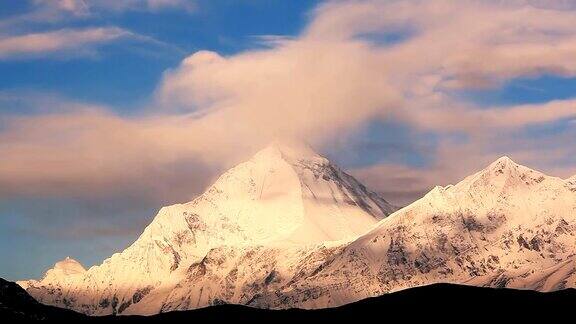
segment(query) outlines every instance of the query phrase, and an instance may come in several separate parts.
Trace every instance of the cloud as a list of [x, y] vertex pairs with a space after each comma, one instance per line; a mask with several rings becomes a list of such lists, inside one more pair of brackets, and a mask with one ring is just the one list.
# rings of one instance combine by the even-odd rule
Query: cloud
[[89, 9], [89, 5], [88, 1], [82, 0], [34, 0], [33, 2], [35, 6], [46, 9], [51, 9], [71, 13], [75, 15], [86, 15]]
[[128, 12], [143, 12], [158, 13], [165, 10], [178, 10], [193, 13], [196, 9], [196, 1], [186, 0], [126, 0], [122, 1], [108, 0], [32, 0], [29, 6], [29, 10], [20, 14], [8, 15], [0, 19], [0, 36], [6, 37], [9, 35], [20, 35], [32, 32], [37, 32], [58, 27], [76, 25], [80, 22], [96, 22], [101, 21], [104, 17], [112, 15], [119, 15]]
[[98, 53], [96, 49], [97, 47], [122, 41], [124, 45], [131, 43], [141, 45], [146, 45], [156, 50], [151, 54], [158, 55], [159, 49], [161, 53], [175, 53], [179, 58], [182, 54], [182, 50], [176, 46], [162, 42], [152, 37], [135, 33], [118, 27], [89, 27], [91, 28], [73, 29], [63, 29], [52, 31], [37, 33], [29, 33], [20, 35], [4, 36], [0, 36], [0, 60], [27, 59], [43, 57], [59, 58], [68, 57], [92, 56]]
[[[487, 1], [336, 1], [321, 5], [312, 12], [309, 24], [298, 37], [276, 38], [266, 47], [226, 56], [210, 51], [192, 53], [176, 67], [166, 72], [157, 88], [154, 101], [146, 111], [129, 117], [119, 116], [106, 107], [77, 107], [70, 111], [6, 117], [0, 130], [0, 192], [4, 195], [109, 195], [134, 189], [141, 199], [162, 196], [168, 201], [187, 198], [198, 192], [220, 171], [243, 159], [276, 137], [300, 138], [320, 148], [335, 142], [345, 142], [350, 135], [371, 121], [378, 120], [401, 123], [412, 129], [439, 137], [438, 147], [431, 153], [434, 164], [422, 170], [396, 165], [358, 171], [359, 175], [384, 191], [406, 197], [412, 192], [423, 192], [432, 185], [454, 180], [488, 162], [503, 152], [514, 151], [519, 142], [514, 133], [528, 126], [548, 124], [575, 117], [574, 99], [531, 105], [481, 107], [457, 95], [465, 89], [499, 87], [509, 79], [546, 74], [576, 76], [574, 57], [576, 13], [568, 7], [551, 7], [543, 3]], [[4, 43], [5, 52], [58, 50], [40, 34], [37, 41], [12, 40]], [[46, 33], [64, 47], [72, 36]], [[538, 152], [542, 147], [528, 145], [523, 152]], [[453, 133], [461, 135], [463, 143], [450, 140]], [[121, 30], [115, 30], [117, 37], [124, 37]], [[564, 145], [575, 141], [567, 137]]]
[[229, 133], [242, 136], [249, 142], [256, 138], [295, 137], [305, 138], [316, 143], [341, 132], [343, 134], [384, 110], [398, 104], [398, 94], [390, 87], [387, 75], [371, 68], [373, 62], [370, 51], [361, 43], [334, 43], [299, 41], [295, 42], [289, 41], [268, 50], [249, 52], [227, 58], [212, 52], [203, 51], [186, 58], [178, 69], [166, 73], [158, 92], [159, 103], [168, 111], [189, 111], [210, 113], [206, 118], [215, 119], [228, 124]]
[[[365, 1], [329, 2], [316, 10], [316, 17], [307, 30], [307, 37], [322, 39], [331, 38], [347, 40], [368, 33], [408, 33], [408, 40], [386, 50], [385, 57], [391, 61], [386, 65], [404, 74], [415, 72], [425, 77], [434, 72], [439, 78], [439, 84], [448, 87], [483, 87], [513, 77], [547, 72], [574, 75], [576, 66], [570, 58], [574, 55], [576, 30], [572, 27], [576, 13], [572, 10], [557, 10], [554, 6], [541, 3], [538, 7], [527, 1], [441, 1]], [[406, 66], [398, 65], [399, 61], [410, 64]], [[426, 49], [425, 57], [421, 54]]]
[[85, 0], [89, 7], [95, 10], [100, 10], [120, 12], [137, 10], [144, 11], [158, 11], [168, 9], [181, 9], [189, 11], [193, 11], [196, 7], [196, 1], [188, 0], [127, 0], [123, 1], [105, 0], [99, 0], [95, 1]]
[[195, 1], [185, 0], [126, 0], [122, 1], [106, 0], [35, 0], [34, 2], [38, 10], [51, 11], [57, 11], [71, 13], [76, 16], [86, 16], [98, 11], [119, 12], [132, 11], [136, 10], [145, 11], [157, 11], [167, 9], [177, 9], [193, 10], [195, 7]]
[[558, 120], [576, 118], [576, 100], [570, 99], [568, 100], [557, 100], [539, 104], [534, 104], [494, 107], [483, 108], [457, 102], [444, 102], [444, 105], [431, 105], [426, 109], [418, 108], [417, 112], [402, 115], [399, 119], [404, 120], [412, 125], [421, 129], [442, 132], [465, 132], [472, 133], [483, 132], [490, 129], [497, 130], [508, 130], [531, 125], [550, 123]]
[[[481, 120], [483, 127], [518, 127], [534, 123], [541, 123], [574, 116], [573, 101], [566, 101], [537, 106], [483, 108], [461, 100], [453, 93], [459, 89], [494, 87], [513, 78], [549, 73], [564, 76], [576, 76], [576, 67], [573, 59], [576, 47], [575, 12], [541, 8], [527, 5], [506, 5], [499, 2], [455, 1], [353, 1], [349, 2], [331, 2], [316, 9], [312, 21], [300, 38], [275, 41], [270, 49], [252, 51], [229, 57], [221, 57], [217, 53], [202, 51], [189, 56], [178, 69], [168, 72], [160, 88], [159, 97], [164, 106], [184, 110], [224, 110], [241, 113], [250, 127], [262, 128], [259, 122], [252, 123], [249, 116], [269, 117], [264, 124], [277, 128], [293, 127], [292, 133], [300, 133], [307, 123], [311, 129], [321, 131], [329, 125], [325, 132], [356, 126], [369, 118], [393, 118], [434, 130], [474, 130]], [[382, 45], [361, 37], [369, 33], [385, 35], [392, 33], [406, 36], [406, 40], [390, 45]]]
[[[174, 197], [185, 199], [200, 191], [210, 179], [206, 177], [210, 170], [219, 168], [216, 161], [228, 159], [215, 153], [199, 155], [205, 152], [210, 142], [191, 138], [203, 126], [199, 124], [197, 130], [188, 130], [189, 123], [184, 119], [165, 117], [157, 117], [134, 119], [125, 119], [105, 111], [77, 105], [74, 112], [62, 112], [23, 117], [8, 117], [3, 120], [4, 126], [0, 135], [0, 151], [3, 157], [0, 167], [0, 195], [4, 197], [15, 195], [40, 196], [111, 197], [119, 194], [130, 197], [173, 201]], [[178, 183], [184, 177], [192, 182]], [[200, 170], [199, 177], [193, 175]]]
[[74, 29], [63, 29], [54, 31], [39, 33], [33, 33], [15, 36], [8, 36], [0, 38], [0, 59], [17, 58], [32, 56], [43, 56], [56, 53], [60, 53], [64, 51], [81, 50], [102, 44], [111, 42], [121, 38], [132, 37], [131, 33], [123, 29], [115, 27], [95, 27], [97, 28]]

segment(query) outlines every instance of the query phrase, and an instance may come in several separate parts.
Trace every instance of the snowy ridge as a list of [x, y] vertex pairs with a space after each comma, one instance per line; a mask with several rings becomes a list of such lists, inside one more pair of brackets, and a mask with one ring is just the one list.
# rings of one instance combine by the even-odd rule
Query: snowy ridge
[[[31, 280], [18, 283], [40, 302], [73, 309], [91, 315], [158, 312], [171, 292], [181, 287], [180, 283], [190, 277], [190, 269], [208, 261], [220, 251], [229, 251], [230, 256], [220, 256], [225, 259], [231, 259], [232, 255], [257, 250], [264, 246], [281, 251], [299, 251], [331, 244], [326, 242], [336, 241], [345, 242], [354, 239], [396, 209], [325, 159], [307, 148], [281, 145], [276, 143], [259, 152], [251, 159], [227, 171], [203, 194], [189, 203], [163, 207], [137, 240], [123, 252], [115, 254], [100, 265], [72, 275], [48, 275], [58, 270], [60, 262], [41, 281]], [[190, 307], [208, 306], [213, 300], [201, 299]]]
[[[340, 305], [368, 297], [415, 286], [439, 282], [466, 283], [494, 286], [524, 287], [545, 290], [574, 286], [572, 261], [576, 253], [576, 193], [566, 180], [548, 176], [515, 163], [504, 156], [486, 168], [453, 186], [437, 187], [420, 200], [382, 220], [374, 229], [347, 245], [323, 263], [313, 275], [283, 291], [265, 295], [253, 302], [254, 306], [283, 307], [287, 305], [312, 308]], [[564, 278], [556, 283], [540, 284], [542, 278], [535, 276], [518, 279], [528, 273], [543, 273], [547, 271], [556, 273], [551, 277]], [[489, 280], [502, 274], [506, 276], [507, 280]]]

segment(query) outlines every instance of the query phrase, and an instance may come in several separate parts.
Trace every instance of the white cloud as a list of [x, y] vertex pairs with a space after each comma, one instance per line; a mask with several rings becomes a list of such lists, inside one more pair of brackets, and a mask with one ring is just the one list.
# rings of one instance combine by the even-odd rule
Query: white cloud
[[33, 33], [15, 36], [9, 36], [0, 38], [0, 59], [4, 59], [31, 55], [32, 56], [43, 56], [49, 54], [79, 49], [110, 42], [124, 37], [128, 37], [132, 35], [130, 32], [116, 27], [101, 27], [97, 28], [75, 29], [63, 29], [54, 31], [39, 33]]

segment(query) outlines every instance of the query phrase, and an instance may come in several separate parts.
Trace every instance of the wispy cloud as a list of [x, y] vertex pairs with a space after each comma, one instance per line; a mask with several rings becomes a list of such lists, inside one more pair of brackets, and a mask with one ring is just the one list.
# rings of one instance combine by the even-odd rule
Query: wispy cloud
[[[195, 11], [195, 1], [183, 0], [134, 0], [120, 1], [98, 0], [32, 0], [28, 11], [20, 14], [6, 16], [0, 19], [0, 59], [8, 57], [15, 57], [22, 53], [26, 59], [32, 54], [39, 56], [71, 49], [81, 51], [70, 53], [77, 56], [92, 55], [95, 46], [115, 41], [121, 39], [129, 39], [166, 49], [181, 56], [184, 52], [176, 46], [147, 35], [143, 35], [126, 29], [113, 26], [102, 26], [103, 17], [114, 14], [118, 15], [125, 12], [134, 11], [158, 13], [166, 9], [183, 10], [190, 12]], [[77, 27], [78, 23], [94, 25], [92, 27], [82, 28]]]
[[37, 32], [41, 30], [63, 28], [79, 22], [86, 23], [86, 22], [97, 23], [102, 21], [104, 17], [111, 15], [120, 15], [127, 12], [141, 12], [160, 13], [164, 10], [178, 10], [193, 13], [196, 8], [196, 1], [184, 0], [127, 0], [123, 1], [105, 0], [31, 0], [29, 6], [29, 10], [21, 14], [8, 15], [0, 19], [0, 36], [6, 37], [10, 35], [22, 35], [33, 31]]
[[33, 0], [37, 11], [42, 12], [62, 12], [79, 16], [86, 16], [103, 11], [108, 12], [143, 11], [158, 11], [168, 9], [176, 9], [193, 11], [196, 7], [196, 1], [192, 0], [126, 0], [122, 1], [108, 0]]
[[120, 41], [131, 41], [157, 48], [161, 48], [178, 55], [183, 55], [183, 51], [176, 46], [162, 42], [151, 37], [134, 33], [124, 29], [116, 27], [90, 27], [92, 28], [72, 29], [63, 29], [52, 31], [0, 37], [0, 60], [17, 59], [21, 60], [26, 59], [44, 57], [50, 57], [57, 58], [73, 56], [73, 57], [94, 55], [98, 47], [104, 45]]
[[115, 27], [96, 27], [98, 28], [75, 29], [65, 29], [54, 31], [39, 33], [33, 33], [15, 36], [11, 36], [0, 38], [0, 59], [17, 58], [32, 56], [44, 56], [67, 51], [91, 48], [95, 46], [111, 42], [123, 38], [132, 36], [131, 33], [123, 29]]

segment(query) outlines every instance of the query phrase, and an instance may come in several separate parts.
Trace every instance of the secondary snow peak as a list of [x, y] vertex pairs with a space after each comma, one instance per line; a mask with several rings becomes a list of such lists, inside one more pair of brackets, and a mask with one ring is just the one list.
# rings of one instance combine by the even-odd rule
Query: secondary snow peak
[[544, 182], [551, 177], [547, 176], [540, 172], [516, 163], [508, 157], [505, 156], [498, 159], [494, 162], [484, 169], [466, 178], [456, 186], [458, 190], [470, 190], [474, 188], [482, 190], [492, 188], [489, 190], [505, 191], [514, 187], [529, 189]]
[[60, 261], [56, 262], [53, 269], [61, 271], [64, 274], [68, 275], [73, 274], [77, 274], [82, 273], [86, 271], [84, 267], [81, 265], [82, 264], [69, 256], [64, 259]]

